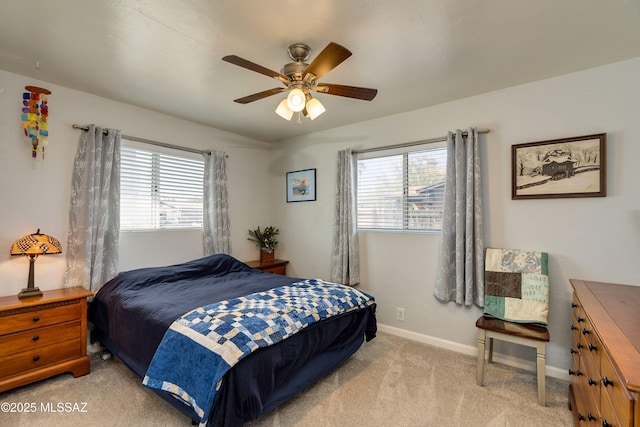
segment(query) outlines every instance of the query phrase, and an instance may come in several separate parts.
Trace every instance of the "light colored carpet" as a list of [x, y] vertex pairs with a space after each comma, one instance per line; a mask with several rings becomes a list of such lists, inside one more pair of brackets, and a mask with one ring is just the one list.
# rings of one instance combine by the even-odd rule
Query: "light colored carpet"
[[[572, 426], [571, 412], [567, 408], [567, 382], [547, 377], [547, 407], [538, 406], [534, 373], [496, 364], [488, 365], [485, 374], [485, 387], [475, 385], [476, 358], [379, 332], [378, 337], [364, 346], [340, 368], [308, 390], [269, 414], [248, 424], [247, 427], [324, 426], [474, 426], [507, 427]], [[111, 360], [102, 361], [95, 355], [92, 359], [92, 374], [75, 379], [66, 374], [0, 394], [0, 403], [35, 406], [36, 411], [29, 413], [0, 413], [0, 426], [190, 426], [190, 420], [143, 386], [124, 366]], [[58, 402], [74, 404], [86, 403], [85, 412], [46, 412], [47, 404], [54, 408]]]

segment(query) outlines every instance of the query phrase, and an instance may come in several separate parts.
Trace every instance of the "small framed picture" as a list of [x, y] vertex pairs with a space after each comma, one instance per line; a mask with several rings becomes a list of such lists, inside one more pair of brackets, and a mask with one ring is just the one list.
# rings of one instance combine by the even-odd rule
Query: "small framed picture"
[[596, 197], [606, 197], [606, 133], [597, 134], [568, 138], [512, 145], [512, 199], [557, 198]]
[[316, 169], [307, 169], [286, 173], [287, 198], [287, 202], [316, 201]]

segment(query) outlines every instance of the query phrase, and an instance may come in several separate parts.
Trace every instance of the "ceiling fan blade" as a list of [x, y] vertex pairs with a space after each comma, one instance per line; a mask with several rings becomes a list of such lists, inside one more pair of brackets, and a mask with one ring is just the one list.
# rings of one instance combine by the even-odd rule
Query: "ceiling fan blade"
[[342, 85], [326, 83], [321, 83], [316, 86], [310, 87], [315, 91], [332, 95], [340, 96], [363, 100], [370, 101], [376, 97], [377, 93], [377, 89], [366, 88]]
[[230, 63], [247, 69], [270, 77], [275, 78], [285, 83], [290, 83], [290, 79], [287, 77], [279, 73], [257, 64], [247, 60], [239, 57], [235, 55], [229, 55], [222, 58], [222, 60]]
[[321, 51], [306, 69], [303, 74], [303, 78], [308, 74], [313, 74], [316, 80], [317, 79], [323, 76], [352, 55], [350, 51], [341, 45], [331, 42]]
[[240, 98], [234, 100], [235, 103], [245, 104], [262, 99], [288, 90], [287, 88], [273, 88], [268, 90], [257, 93]]

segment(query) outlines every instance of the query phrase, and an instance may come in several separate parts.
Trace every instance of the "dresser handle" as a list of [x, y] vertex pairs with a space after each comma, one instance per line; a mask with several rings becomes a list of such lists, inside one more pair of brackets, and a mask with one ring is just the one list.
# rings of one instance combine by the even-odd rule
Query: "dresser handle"
[[591, 334], [590, 333], [590, 331], [585, 328], [582, 329], [582, 334], [585, 335]]
[[613, 425], [607, 421], [607, 420], [603, 418], [602, 421], [602, 426], [605, 427], [613, 427]]
[[602, 378], [602, 382], [605, 387], [609, 386], [613, 386], [614, 385], [614, 381], [609, 379], [607, 376], [605, 376]]
[[578, 306], [578, 305], [572, 302], [571, 304], [571, 308], [577, 308]]
[[578, 354], [578, 351], [573, 349], [572, 347], [570, 350], [571, 355], [572, 354]]
[[595, 421], [596, 419], [595, 415], [594, 417], [590, 411], [587, 415], [588, 420], [591, 421]]
[[36, 336], [33, 336], [32, 340], [34, 341], [38, 341], [39, 340], [39, 336], [38, 335], [34, 335]]
[[597, 385], [597, 381], [593, 380], [590, 376], [590, 378], [588, 378], [588, 384], [591, 386]]
[[578, 329], [575, 325], [572, 324], [571, 326], [571, 330], [574, 331]]
[[584, 322], [585, 319], [579, 316], [577, 318], [578, 323], [579, 322]]
[[40, 317], [38, 316], [34, 316], [33, 318], [33, 322], [38, 322], [40, 319]]
[[582, 414], [578, 413], [578, 420], [580, 421], [584, 421], [585, 419], [585, 418]]
[[577, 348], [580, 349], [584, 348], [584, 345], [580, 343], [577, 343]]
[[36, 355], [33, 357], [33, 361], [36, 362], [40, 359], [40, 356], [39, 355]]
[[570, 369], [569, 370], [569, 375], [581, 376], [583, 375], [581, 371], [579, 370], [574, 371]]
[[588, 346], [589, 350], [592, 351], [597, 351], [597, 346], [596, 346], [591, 343]]

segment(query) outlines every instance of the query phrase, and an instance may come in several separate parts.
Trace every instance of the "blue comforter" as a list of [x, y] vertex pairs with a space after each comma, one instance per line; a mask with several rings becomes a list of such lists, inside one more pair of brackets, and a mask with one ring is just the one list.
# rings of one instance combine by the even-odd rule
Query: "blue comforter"
[[[185, 314], [199, 307], [256, 293], [298, 282], [302, 279], [267, 273], [252, 268], [228, 255], [218, 254], [172, 266], [145, 268], [121, 273], [102, 287], [89, 306], [89, 320], [96, 326], [92, 335], [103, 343], [142, 379], [165, 333], [173, 322]], [[365, 309], [344, 314], [314, 324], [275, 345], [263, 348], [243, 359], [225, 375], [223, 385], [217, 393], [209, 422], [214, 425], [238, 426], [274, 408], [331, 371], [357, 350], [363, 341], [373, 339], [376, 333], [375, 304]], [[200, 418], [192, 409], [164, 392], [155, 390], [160, 395], [186, 415], [195, 420]]]

